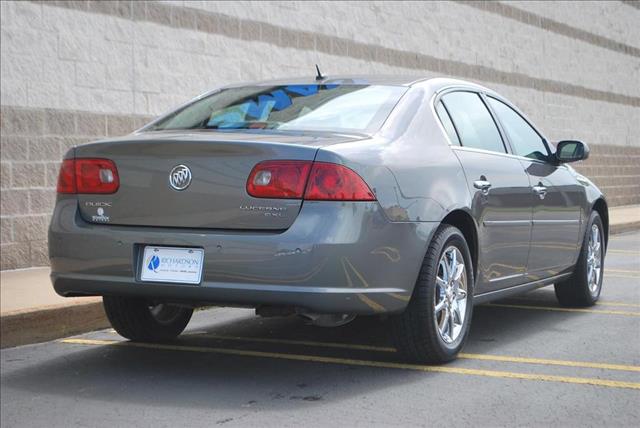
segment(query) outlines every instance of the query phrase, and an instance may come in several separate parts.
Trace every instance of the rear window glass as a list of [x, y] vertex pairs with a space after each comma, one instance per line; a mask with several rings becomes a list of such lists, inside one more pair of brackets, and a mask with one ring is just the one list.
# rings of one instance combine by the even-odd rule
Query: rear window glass
[[453, 144], [460, 145], [460, 142], [457, 133], [449, 115], [443, 103], [440, 101], [437, 105], [436, 109], [438, 117], [439, 117], [448, 136], [450, 140]]
[[313, 84], [309, 85], [267, 86], [251, 86], [225, 89], [196, 101], [172, 114], [146, 130], [209, 129], [271, 129], [301, 131], [352, 131], [368, 133], [377, 131], [406, 90], [406, 87], [392, 86], [352, 84]]
[[478, 94], [470, 92], [454, 92], [444, 95], [442, 100], [448, 111], [454, 124], [460, 138], [463, 146], [502, 153], [506, 152], [503, 142], [496, 125], [490, 113]]

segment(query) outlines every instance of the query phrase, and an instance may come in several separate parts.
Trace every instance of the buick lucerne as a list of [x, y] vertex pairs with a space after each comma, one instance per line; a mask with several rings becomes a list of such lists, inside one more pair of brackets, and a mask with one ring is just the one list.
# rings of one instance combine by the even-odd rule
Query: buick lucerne
[[195, 307], [209, 305], [252, 307], [260, 315], [298, 315], [322, 326], [339, 326], [359, 315], [389, 315], [397, 351], [408, 360], [435, 363], [453, 360], [467, 339], [474, 305], [553, 284], [560, 305], [593, 306], [601, 293], [608, 224], [607, 202], [597, 187], [567, 164], [588, 158], [588, 145], [569, 139], [552, 145], [522, 112], [504, 97], [482, 86], [458, 80], [352, 76], [337, 78], [320, 77], [233, 85], [209, 92], [129, 135], [74, 147], [65, 155], [59, 175], [57, 200], [48, 235], [53, 287], [62, 296], [103, 296], [105, 311], [116, 332], [133, 341], [160, 341], [173, 339], [185, 329]]

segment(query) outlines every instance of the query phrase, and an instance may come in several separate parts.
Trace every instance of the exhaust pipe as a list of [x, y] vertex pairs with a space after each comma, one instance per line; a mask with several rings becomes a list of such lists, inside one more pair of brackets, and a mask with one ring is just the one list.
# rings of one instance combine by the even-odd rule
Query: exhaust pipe
[[261, 306], [256, 307], [255, 312], [257, 316], [264, 317], [286, 317], [292, 315], [296, 313], [294, 307], [288, 306], [261, 305]]
[[309, 324], [321, 327], [337, 327], [348, 324], [356, 318], [356, 314], [321, 314], [310, 312], [303, 308], [296, 308], [289, 306], [262, 305], [255, 308], [255, 312], [257, 316], [264, 317], [287, 317], [295, 314], [306, 320]]
[[306, 319], [310, 324], [321, 327], [337, 327], [345, 325], [351, 322], [356, 318], [356, 314], [319, 314], [307, 312], [303, 310], [298, 309], [296, 312], [298, 315]]

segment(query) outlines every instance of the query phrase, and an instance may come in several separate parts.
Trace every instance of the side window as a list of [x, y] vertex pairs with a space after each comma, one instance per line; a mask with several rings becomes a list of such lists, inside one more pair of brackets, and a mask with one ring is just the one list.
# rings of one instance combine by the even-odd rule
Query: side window
[[515, 111], [510, 107], [502, 102], [491, 97], [487, 97], [491, 106], [502, 124], [512, 144], [515, 154], [521, 156], [539, 160], [548, 160], [549, 152], [541, 136]]
[[436, 111], [439, 118], [450, 140], [454, 144], [461, 145], [456, 131], [452, 121], [445, 107], [441, 101], [436, 105]]
[[453, 92], [443, 96], [442, 100], [451, 117], [460, 138], [462, 146], [480, 149], [502, 153], [506, 152], [504, 144], [496, 125], [492, 117], [484, 103], [478, 94], [470, 92]]

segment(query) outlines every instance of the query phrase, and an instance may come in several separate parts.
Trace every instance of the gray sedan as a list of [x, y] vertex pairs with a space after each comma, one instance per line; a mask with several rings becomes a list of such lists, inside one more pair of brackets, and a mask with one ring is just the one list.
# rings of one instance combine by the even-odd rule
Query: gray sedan
[[438, 363], [454, 359], [468, 335], [474, 305], [554, 283], [559, 303], [570, 306], [594, 305], [602, 291], [603, 263], [608, 235], [608, 209], [604, 196], [593, 183], [566, 164], [588, 158], [588, 145], [578, 141], [561, 141], [554, 147], [521, 111], [499, 94], [475, 84], [451, 79], [414, 79], [395, 77], [354, 77], [332, 78], [320, 77], [229, 86], [201, 96], [130, 135], [71, 148], [62, 162], [58, 185], [58, 197], [49, 232], [53, 287], [62, 296], [101, 295], [113, 328], [124, 337], [139, 341], [163, 341], [177, 337], [189, 322], [194, 306], [211, 305], [254, 307], [262, 316], [299, 315], [320, 326], [339, 326], [359, 315], [390, 314], [397, 348], [407, 360]]

